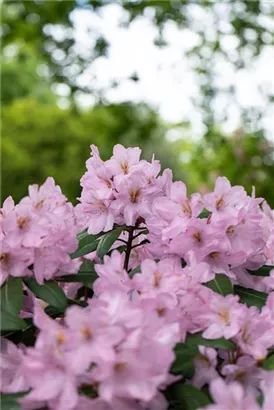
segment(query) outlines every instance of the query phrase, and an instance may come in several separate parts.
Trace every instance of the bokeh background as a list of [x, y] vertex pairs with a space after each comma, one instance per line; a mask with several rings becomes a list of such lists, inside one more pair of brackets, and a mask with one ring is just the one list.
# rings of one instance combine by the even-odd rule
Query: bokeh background
[[1, 103], [2, 129], [2, 199], [11, 194], [16, 201], [27, 194], [27, 186], [32, 183], [42, 183], [49, 174], [53, 177], [73, 203], [80, 192], [79, 180], [85, 169], [85, 162], [89, 155], [91, 143], [98, 145], [103, 158], [107, 158], [111, 153], [113, 145], [119, 142], [127, 146], [141, 146], [145, 159], [150, 159], [153, 153], [161, 160], [163, 167], [172, 167], [175, 179], [181, 179], [189, 186], [189, 192], [199, 191], [204, 192], [212, 188], [216, 175], [225, 175], [235, 184], [243, 184], [249, 192], [254, 184], [257, 195], [265, 197], [274, 208], [274, 139], [273, 92], [274, 56], [273, 52], [274, 4], [272, 0], [195, 1], [177, 0], [135, 0], [129, 1], [87, 0], [64, 1], [60, 0], [6, 1], [1, 4], [2, 34], [2, 80]]

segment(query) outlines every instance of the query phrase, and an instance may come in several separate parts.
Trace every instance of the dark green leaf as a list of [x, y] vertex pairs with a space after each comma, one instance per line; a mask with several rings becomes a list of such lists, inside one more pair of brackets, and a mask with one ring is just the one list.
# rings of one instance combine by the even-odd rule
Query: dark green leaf
[[87, 261], [83, 262], [77, 274], [73, 275], [66, 275], [58, 278], [58, 281], [71, 283], [72, 282], [77, 282], [85, 284], [85, 286], [90, 287], [92, 287], [94, 282], [98, 277], [98, 276], [94, 268], [94, 263], [93, 261], [85, 260]]
[[97, 254], [100, 259], [103, 259], [104, 255], [106, 255], [111, 247], [118, 238], [123, 230], [124, 228], [125, 227], [121, 227], [114, 229], [114, 230], [107, 233], [103, 236], [99, 242], [99, 244], [97, 250]]
[[193, 346], [195, 345], [200, 346], [204, 346], [213, 347], [217, 349], [235, 349], [236, 347], [234, 343], [230, 340], [226, 340], [226, 339], [222, 337], [218, 339], [206, 339], [202, 337], [202, 333], [197, 333], [193, 334], [188, 335], [186, 340], [186, 344]]
[[14, 315], [18, 315], [20, 311], [22, 305], [23, 297], [23, 291], [22, 280], [19, 278], [14, 278], [10, 277], [1, 288], [0, 296], [1, 300], [1, 309]]
[[79, 237], [78, 249], [69, 256], [73, 259], [83, 256], [92, 252], [96, 250], [99, 243], [99, 239], [103, 234], [104, 233], [100, 233], [96, 235], [91, 235], [86, 232], [81, 232]]
[[79, 300], [68, 299], [68, 302], [69, 306], [76, 305], [82, 307], [87, 307], [88, 305], [89, 304], [85, 301]]
[[131, 279], [136, 273], [140, 273], [141, 271], [141, 270], [140, 266], [137, 267], [131, 270], [128, 274]]
[[245, 303], [248, 306], [257, 306], [258, 308], [262, 308], [265, 304], [266, 303], [267, 295], [266, 293], [243, 287], [236, 285], [235, 284], [234, 289], [235, 293], [239, 295], [241, 303]]
[[269, 371], [274, 370], [274, 354], [271, 355], [264, 360], [261, 365], [263, 369]]
[[97, 393], [93, 386], [88, 385], [86, 386], [84, 385], [80, 387], [79, 391], [80, 395], [84, 395], [89, 397], [92, 398], [97, 397]]
[[190, 334], [187, 336], [186, 343], [187, 344], [192, 346], [197, 345], [207, 346], [210, 347], [224, 349], [234, 349], [236, 348], [235, 344], [231, 341], [223, 338], [213, 339], [206, 339], [202, 337], [202, 333], [197, 333], [195, 334]]
[[86, 229], [82, 231], [77, 234], [77, 238], [79, 242], [80, 240], [88, 235], [87, 229]]
[[20, 410], [21, 408], [21, 407], [17, 401], [20, 398], [24, 396], [27, 392], [23, 392], [21, 393], [17, 393], [1, 394], [1, 410]]
[[2, 310], [1, 313], [1, 331], [14, 331], [21, 330], [27, 328], [27, 324], [24, 320], [9, 312]]
[[206, 209], [202, 209], [204, 210], [198, 215], [198, 218], [202, 219], [207, 218], [208, 218], [209, 215], [211, 215], [211, 212]]
[[199, 353], [198, 348], [197, 346], [193, 346], [187, 345], [183, 343], [178, 343], [175, 348], [174, 350], [176, 357], [176, 358], [172, 365], [170, 370], [172, 374], [177, 375], [183, 375], [188, 378], [192, 377], [194, 373], [194, 357]]
[[47, 302], [48, 304], [61, 310], [64, 310], [67, 306], [67, 299], [63, 291], [56, 282], [52, 281], [45, 282], [43, 285], [39, 285], [34, 278], [29, 278], [24, 280], [27, 287], [39, 298]]
[[45, 308], [45, 313], [51, 317], [55, 319], [55, 318], [59, 317], [63, 317], [64, 315], [64, 310], [59, 309], [50, 305]]
[[116, 250], [121, 253], [122, 253], [126, 250], [126, 246], [125, 245], [121, 245], [123, 246], [120, 246], [114, 249]]
[[178, 383], [173, 386], [172, 390], [173, 390], [172, 394], [175, 399], [182, 405], [182, 409], [187, 410], [196, 410], [205, 407], [211, 403], [209, 398], [207, 394], [196, 388], [190, 385], [186, 385], [182, 383]]
[[211, 289], [215, 292], [220, 294], [224, 296], [233, 293], [233, 287], [228, 277], [224, 274], [216, 274], [214, 279], [208, 282], [203, 284], [205, 286]]
[[263, 266], [257, 270], [253, 271], [252, 270], [248, 270], [248, 271], [251, 275], [260, 276], [268, 276], [270, 275], [270, 271], [274, 269], [274, 266], [271, 266], [265, 265]]
[[264, 399], [264, 397], [263, 393], [260, 393], [260, 395], [256, 397], [258, 398], [256, 399], [258, 404], [259, 404], [260, 407], [263, 407]]

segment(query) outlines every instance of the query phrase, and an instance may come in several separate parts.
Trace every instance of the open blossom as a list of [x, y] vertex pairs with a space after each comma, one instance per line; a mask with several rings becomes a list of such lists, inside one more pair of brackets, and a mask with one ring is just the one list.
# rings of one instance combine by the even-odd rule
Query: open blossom
[[235, 364], [228, 364], [224, 365], [221, 372], [226, 378], [226, 382], [236, 381], [242, 384], [246, 391], [250, 394], [259, 395], [259, 390], [260, 382], [263, 378], [263, 370], [257, 367], [257, 362], [252, 356], [246, 355], [239, 358]]
[[173, 266], [168, 262], [162, 261], [158, 263], [158, 264], [151, 260], [146, 260], [141, 264], [141, 269], [142, 273], [135, 275], [133, 279], [133, 286], [141, 296], [148, 297], [154, 297], [158, 294], [163, 293], [169, 293], [174, 294], [182, 282], [182, 274], [175, 272]]
[[204, 385], [209, 383], [213, 380], [218, 377], [218, 373], [216, 369], [217, 361], [217, 353], [214, 349], [210, 348], [206, 348], [205, 346], [199, 346], [199, 354], [195, 357], [194, 361], [195, 369], [195, 373], [192, 382], [195, 387], [200, 388]]
[[23, 353], [23, 347], [21, 346], [18, 347], [11, 342], [1, 337], [1, 364], [0, 362], [1, 375], [0, 390], [4, 393], [10, 393], [27, 390], [29, 386], [20, 368], [24, 354]]
[[267, 349], [273, 346], [273, 322], [259, 312], [257, 308], [253, 307], [247, 310], [244, 320], [242, 323], [241, 331], [239, 333], [236, 337], [237, 343], [243, 352], [252, 356], [257, 360], [261, 360], [265, 358], [267, 354]]
[[104, 258], [104, 265], [97, 264], [95, 267], [97, 274], [98, 272], [99, 278], [95, 282], [93, 288], [96, 295], [98, 295], [102, 292], [110, 288], [112, 289], [116, 288], [125, 292], [129, 292], [131, 289], [131, 282], [129, 277], [126, 271], [123, 267], [124, 263], [124, 256], [117, 251], [113, 251], [111, 256], [106, 255]]
[[0, 284], [2, 285], [9, 276], [19, 277], [22, 276], [30, 276], [32, 273], [28, 267], [31, 265], [33, 258], [33, 251], [30, 249], [20, 249], [14, 248], [7, 244], [4, 237], [2, 241], [1, 248], [1, 258], [0, 256], [1, 263]]
[[206, 406], [203, 410], [242, 410], [246, 409], [251, 410], [259, 410], [260, 408], [255, 399], [252, 395], [245, 395], [244, 389], [240, 384], [236, 382], [226, 383], [220, 378], [215, 378], [210, 385], [210, 392], [214, 400], [214, 404]]
[[214, 217], [220, 218], [221, 216], [225, 216], [232, 217], [237, 214], [237, 210], [244, 205], [247, 198], [246, 192], [245, 192], [243, 187], [239, 186], [231, 187], [231, 185], [227, 178], [223, 177], [218, 177], [215, 184], [215, 188], [213, 193], [209, 193], [204, 195], [204, 205], [208, 210], [213, 212]]
[[113, 175], [116, 177], [126, 176], [135, 170], [136, 165], [138, 165], [141, 153], [141, 150], [138, 148], [126, 148], [119, 144], [116, 144], [113, 149], [113, 156], [107, 161], [107, 165], [111, 170]]
[[241, 328], [246, 312], [244, 306], [238, 303], [238, 296], [228, 295], [225, 297], [219, 297], [216, 295], [209, 303], [210, 313], [207, 313], [203, 316], [207, 323], [207, 328], [202, 335], [206, 338], [215, 339], [220, 337], [224, 337], [227, 339], [231, 338], [236, 335], [237, 335]]

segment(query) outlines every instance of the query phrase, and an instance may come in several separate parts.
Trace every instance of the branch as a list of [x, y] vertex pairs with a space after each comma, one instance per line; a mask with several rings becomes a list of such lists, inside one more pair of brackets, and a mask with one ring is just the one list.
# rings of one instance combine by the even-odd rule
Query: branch
[[129, 232], [127, 244], [124, 264], [124, 268], [127, 272], [128, 271], [128, 267], [130, 254], [132, 248], [132, 244], [134, 231], [134, 227], [129, 227]]

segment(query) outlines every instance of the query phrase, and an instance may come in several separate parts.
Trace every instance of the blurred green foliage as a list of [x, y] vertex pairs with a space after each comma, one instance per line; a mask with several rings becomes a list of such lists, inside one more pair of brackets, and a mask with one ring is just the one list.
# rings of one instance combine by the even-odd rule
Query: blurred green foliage
[[153, 151], [165, 166], [170, 167], [176, 162], [169, 146], [164, 141], [165, 126], [161, 122], [156, 113], [144, 104], [135, 105], [130, 103], [105, 105], [97, 105], [91, 110], [82, 112], [75, 109], [61, 109], [55, 105], [42, 105], [35, 99], [31, 97], [17, 100], [2, 109], [2, 155], [3, 159], [2, 168], [2, 191], [3, 199], [11, 193], [17, 201], [26, 194], [26, 189], [29, 184], [43, 182], [48, 175], [53, 176], [64, 192], [73, 201], [80, 193], [79, 179], [85, 171], [85, 162], [91, 153], [89, 147], [91, 143], [98, 145], [103, 158], [108, 158], [111, 154], [113, 145], [119, 142], [128, 146], [139, 146], [143, 148], [147, 159], [151, 159]]
[[[85, 161], [89, 155], [89, 147], [91, 143], [98, 145], [104, 159], [109, 156], [113, 145], [118, 142], [128, 146], [141, 146], [147, 159], [154, 153], [161, 160], [163, 167], [172, 167], [176, 179], [182, 179], [189, 185], [190, 191], [211, 189], [217, 175], [226, 175], [233, 184], [243, 184], [250, 192], [252, 185], [256, 185], [256, 194], [265, 197], [274, 207], [274, 194], [271, 183], [274, 177], [274, 145], [263, 136], [261, 118], [263, 114], [258, 108], [244, 113], [245, 127], [228, 136], [224, 135], [216, 124], [214, 101], [220, 91], [214, 77], [214, 63], [219, 57], [227, 59], [237, 70], [251, 63], [273, 39], [267, 22], [273, 15], [273, 2], [237, 0], [233, 2], [224, 2], [228, 24], [224, 28], [220, 23], [220, 5], [204, 0], [197, 3], [186, 1], [147, 0], [123, 1], [119, 3], [127, 13], [123, 25], [128, 25], [150, 9], [151, 20], [159, 32], [154, 44], [165, 48], [164, 28], [166, 23], [171, 21], [180, 27], [189, 29], [198, 35], [200, 44], [189, 49], [188, 56], [200, 82], [200, 97], [196, 107], [202, 110], [205, 127], [205, 136], [200, 140], [193, 141], [187, 124], [178, 124], [177, 128], [180, 138], [171, 143], [164, 137], [176, 126], [165, 124], [156, 112], [145, 104], [134, 104], [130, 102], [111, 104], [107, 101], [102, 90], [98, 90], [93, 83], [84, 86], [78, 82], [78, 77], [99, 57], [108, 55], [108, 44], [102, 33], [98, 32], [95, 41], [90, 43], [88, 52], [82, 53], [76, 48], [71, 13], [76, 8], [85, 8], [97, 13], [113, 2], [108, 0], [34, 1], [10, 1], [2, 3], [2, 90], [1, 94], [2, 128], [2, 199], [11, 194], [17, 201], [27, 193], [27, 184], [40, 183], [49, 175], [53, 176], [69, 199], [74, 201], [80, 192], [79, 180], [85, 169]], [[77, 105], [75, 96], [80, 92], [94, 95], [96, 103], [93, 108], [85, 111]], [[69, 104], [68, 108], [60, 108], [54, 91], [57, 84], [64, 84], [70, 88], [66, 100]], [[223, 46], [223, 40], [228, 36], [235, 36], [239, 41], [232, 58]], [[205, 19], [193, 18], [193, 10], [196, 6], [197, 15], [206, 12], [212, 35], [204, 26]], [[235, 89], [229, 87], [228, 92], [233, 102]], [[138, 82], [138, 75], [133, 72], [130, 80]], [[264, 90], [265, 97], [269, 98], [270, 90]], [[225, 121], [226, 111], [220, 121]], [[58, 27], [59, 36], [54, 35]], [[60, 56], [56, 60], [56, 50]]]

